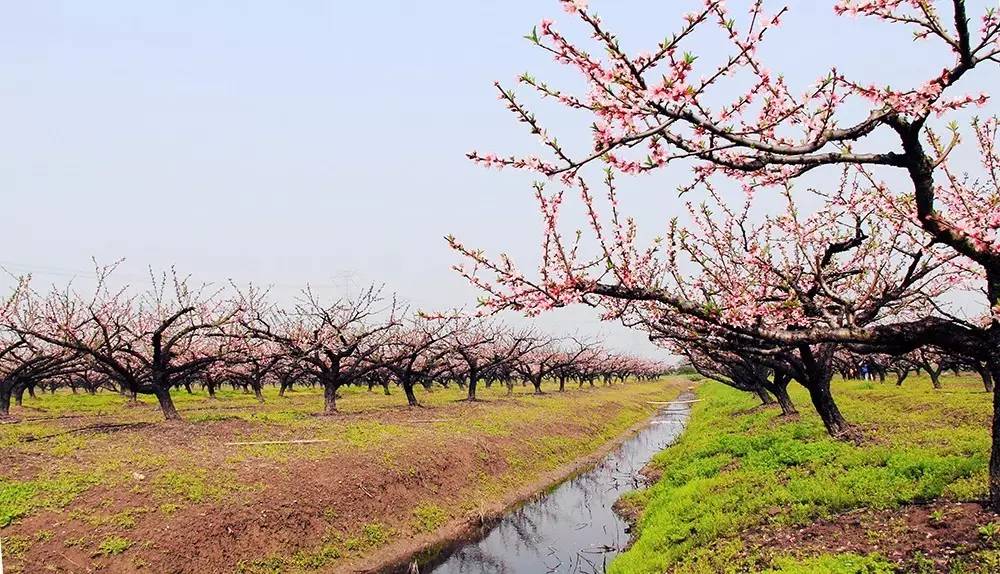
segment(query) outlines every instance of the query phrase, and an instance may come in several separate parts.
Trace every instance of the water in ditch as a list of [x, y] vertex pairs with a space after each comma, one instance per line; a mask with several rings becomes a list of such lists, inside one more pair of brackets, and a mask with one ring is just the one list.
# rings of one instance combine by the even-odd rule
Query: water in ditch
[[639, 472], [655, 454], [674, 442], [682, 431], [690, 412], [691, 393], [686, 393], [660, 410], [642, 430], [626, 440], [596, 466], [515, 509], [496, 522], [485, 527], [477, 538], [443, 550], [433, 557], [411, 567], [410, 572], [442, 574], [586, 574], [603, 573], [608, 563], [629, 541], [627, 525], [611, 507], [624, 493], [644, 486], [643, 479]]

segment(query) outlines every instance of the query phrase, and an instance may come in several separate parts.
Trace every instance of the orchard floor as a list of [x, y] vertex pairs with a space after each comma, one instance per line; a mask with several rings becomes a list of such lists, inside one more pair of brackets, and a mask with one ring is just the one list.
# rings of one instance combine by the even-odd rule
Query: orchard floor
[[[453, 388], [418, 393], [425, 408], [407, 408], [402, 393], [347, 389], [338, 403], [342, 414], [318, 417], [323, 398], [317, 390], [292, 391], [284, 398], [269, 390], [263, 405], [241, 392], [220, 392], [216, 401], [200, 395], [175, 394], [184, 422], [164, 423], [150, 398], [133, 407], [113, 393], [41, 395], [12, 410], [20, 422], [0, 425], [0, 528], [6, 573], [51, 572], [254, 573], [364, 571], [462, 529], [549, 484], [647, 418], [660, 402], [674, 398], [691, 381], [680, 379], [570, 390], [534, 396], [519, 386], [512, 398], [499, 388], [481, 390], [482, 403], [457, 402], [463, 391]], [[227, 442], [318, 440], [308, 444], [231, 445]]]
[[773, 572], [832, 574], [878, 574], [895, 572], [1000, 574], [1000, 518], [978, 504], [986, 496], [991, 400], [977, 377], [943, 377], [943, 389], [935, 391], [926, 377], [910, 377], [901, 388], [890, 382], [836, 381], [833, 392], [846, 418], [864, 431], [861, 445], [832, 441], [811, 409], [805, 392], [793, 384], [792, 397], [802, 414], [798, 420], [784, 420], [776, 408], [760, 408], [754, 398], [716, 383], [701, 383], [691, 419], [679, 442], [656, 456], [646, 471], [659, 479], [652, 487], [626, 496], [620, 505], [637, 521], [634, 545], [611, 565], [610, 572], [622, 574]]

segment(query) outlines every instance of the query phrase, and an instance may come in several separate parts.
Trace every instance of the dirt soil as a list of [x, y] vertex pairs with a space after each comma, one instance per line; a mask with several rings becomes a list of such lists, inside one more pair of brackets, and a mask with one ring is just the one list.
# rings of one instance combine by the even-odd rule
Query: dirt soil
[[980, 527], [1000, 519], [998, 515], [987, 510], [979, 503], [936, 502], [925, 505], [909, 505], [898, 509], [880, 511], [868, 509], [850, 512], [803, 526], [756, 530], [746, 534], [745, 546], [766, 563], [768, 556], [787, 553], [793, 548], [796, 555], [808, 556], [826, 553], [852, 553], [862, 555], [877, 553], [895, 564], [904, 572], [950, 572], [955, 564], [974, 565], [976, 552], [992, 548], [999, 540], [992, 541], [980, 531]]

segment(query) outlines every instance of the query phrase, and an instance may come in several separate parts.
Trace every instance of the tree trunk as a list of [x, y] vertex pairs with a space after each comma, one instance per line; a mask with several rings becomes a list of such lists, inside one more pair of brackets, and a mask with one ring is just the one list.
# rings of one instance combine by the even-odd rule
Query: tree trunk
[[539, 395], [544, 394], [541, 388], [543, 375], [540, 372], [536, 377], [532, 377], [531, 382], [534, 388], [534, 394]]
[[787, 388], [791, 380], [791, 376], [783, 371], [775, 371], [772, 382], [765, 382], [765, 388], [776, 398], [784, 416], [792, 416], [798, 414], [797, 410], [794, 405], [788, 394]]
[[564, 376], [560, 376], [559, 379], [559, 392], [564, 392], [565, 390], [566, 377]]
[[761, 401], [763, 406], [767, 406], [775, 404], [775, 400], [771, 396], [765, 388], [757, 386], [753, 391]]
[[986, 392], [994, 392], [994, 379], [987, 365], [979, 363], [974, 363], [975, 369], [982, 379], [984, 386]]
[[172, 401], [172, 397], [168, 388], [157, 388], [154, 392], [162, 412], [166, 420], [182, 420]]
[[476, 395], [477, 387], [479, 380], [479, 376], [478, 372], [474, 369], [470, 369], [469, 376], [469, 381], [467, 391], [467, 401], [476, 401], [478, 400]]
[[787, 392], [787, 384], [784, 386], [777, 386], [774, 390], [774, 394], [781, 409], [783, 415], [790, 416], [799, 414], [796, 409]]
[[16, 386], [13, 391], [14, 400], [17, 406], [23, 406], [23, 396], [26, 390], [27, 390], [31, 387], [20, 386]]
[[833, 398], [829, 385], [811, 385], [808, 389], [813, 404], [821, 418], [829, 434], [835, 438], [847, 438], [851, 435], [852, 428], [843, 417]]
[[935, 390], [938, 390], [942, 388], [940, 380], [941, 369], [928, 368], [926, 369], [931, 380], [932, 385]]
[[[989, 500], [991, 509], [995, 512], [1000, 511], [1000, 392], [993, 392], [993, 412], [991, 436], [991, 455], [989, 463]], [[989, 329], [990, 339], [986, 366], [993, 381], [1000, 381], [1000, 323], [995, 316]], [[995, 265], [991, 268], [987, 268], [987, 297], [991, 309], [996, 309], [1000, 301], [1000, 267]]]
[[414, 387], [412, 383], [403, 381], [401, 384], [403, 387], [408, 403], [409, 407], [415, 407], [420, 406], [418, 401], [414, 393]]
[[910, 373], [910, 369], [901, 369], [896, 372], [897, 376], [896, 386], [901, 386]]
[[[990, 507], [995, 512], [1000, 511], [1000, 392], [993, 392], [993, 400], [992, 437], [991, 455], [989, 465], [989, 487]], [[1000, 380], [1000, 350], [998, 356], [988, 363], [988, 369], [993, 380]]]
[[826, 429], [831, 436], [838, 439], [850, 439], [854, 438], [853, 428], [843, 417], [832, 395], [831, 388], [831, 383], [833, 376], [831, 365], [834, 347], [827, 345], [819, 345], [815, 353], [809, 345], [802, 345], [800, 349], [800, 355], [806, 368], [806, 380], [804, 384], [809, 392], [811, 400]]
[[11, 397], [11, 390], [9, 387], [0, 389], [0, 418], [9, 417]]
[[337, 413], [336, 402], [338, 385], [334, 382], [328, 381], [324, 381], [323, 387], [324, 389], [324, 414], [329, 415]]

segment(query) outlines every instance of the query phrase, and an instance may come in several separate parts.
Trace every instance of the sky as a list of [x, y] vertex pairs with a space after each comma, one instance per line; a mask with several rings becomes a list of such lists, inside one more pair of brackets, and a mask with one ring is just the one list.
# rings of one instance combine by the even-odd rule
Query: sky
[[[490, 252], [507, 251], [528, 270], [537, 262], [541, 227], [527, 175], [476, 168], [464, 156], [472, 150], [528, 154], [537, 145], [498, 103], [492, 81], [510, 83], [523, 71], [573, 87], [580, 84], [522, 37], [544, 17], [582, 39], [586, 36], [554, 0], [379, 2], [307, 1], [88, 2], [0, 1], [0, 224], [5, 239], [0, 264], [13, 274], [31, 272], [39, 283], [60, 283], [89, 274], [92, 257], [105, 264], [122, 258], [120, 280], [141, 283], [148, 266], [160, 270], [174, 266], [199, 281], [271, 284], [276, 298], [287, 299], [308, 282], [333, 297], [372, 282], [382, 283], [423, 309], [473, 307], [478, 293], [449, 268], [460, 261], [442, 239], [447, 233]], [[830, 2], [797, 1], [765, 48], [774, 70], [786, 75], [794, 87], [805, 88], [834, 64], [876, 82], [910, 84], [925, 79], [930, 53], [883, 25], [833, 16]], [[676, 28], [679, 17], [701, 3], [682, 0], [666, 2], [594, 0], [590, 3], [631, 50], [647, 49]], [[590, 309], [567, 309], [542, 317], [537, 324], [549, 331], [603, 336], [612, 348], [655, 354], [642, 334], [599, 322]], [[683, 208], [672, 191], [680, 174], [665, 174], [629, 185], [621, 200], [656, 232]], [[586, 147], [587, 119], [541, 106], [539, 115], [561, 139]], [[695, 38], [695, 53], [712, 55], [715, 43]], [[969, 89], [997, 91], [997, 78]], [[973, 13], [989, 0], [970, 1]]]

